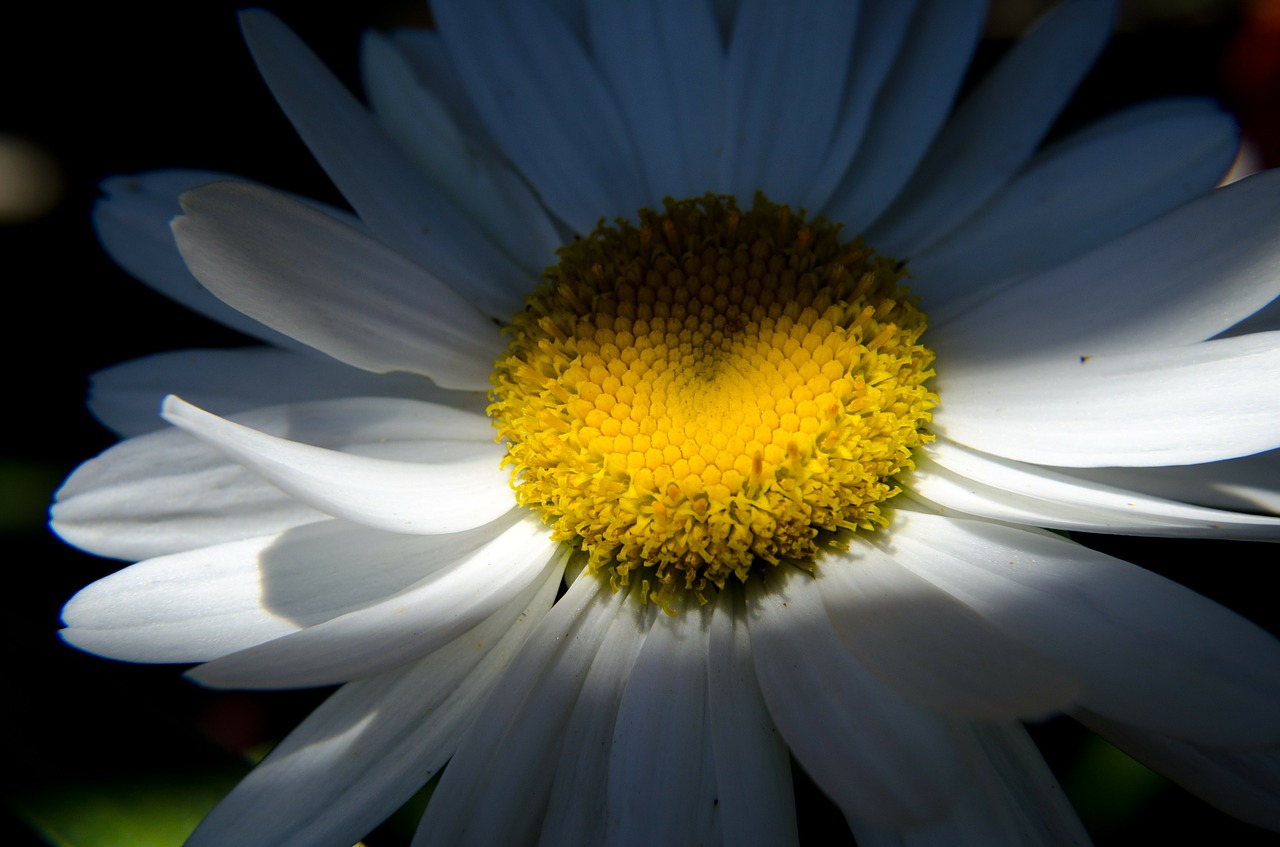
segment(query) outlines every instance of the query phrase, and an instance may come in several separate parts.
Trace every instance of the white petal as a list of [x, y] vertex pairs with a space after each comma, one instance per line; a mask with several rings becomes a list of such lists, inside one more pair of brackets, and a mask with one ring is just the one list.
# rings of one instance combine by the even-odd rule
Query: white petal
[[1140, 568], [1092, 551], [1050, 533], [1034, 532], [981, 521], [941, 517], [898, 510], [890, 533], [873, 543], [890, 546], [897, 561], [964, 601], [997, 627], [1070, 670], [1086, 683], [1078, 703], [1109, 718], [1200, 743], [1228, 746], [1266, 744], [1280, 738], [1280, 642], [1246, 620], [1179, 585]]
[[[196, 681], [211, 687], [291, 688], [324, 685], [368, 676], [413, 661], [443, 646], [546, 578], [549, 568], [563, 568], [563, 551], [536, 517], [526, 516], [513, 523], [508, 519], [456, 537], [436, 536], [437, 544], [399, 546], [386, 555], [420, 558], [424, 576], [399, 593], [269, 642], [212, 661], [187, 673]], [[358, 567], [358, 558], [346, 565]]]
[[496, 326], [457, 293], [414, 264], [364, 234], [275, 191], [237, 183], [218, 183], [194, 190], [181, 197], [185, 214], [173, 223], [180, 252], [196, 277], [219, 298], [270, 326], [351, 365], [375, 372], [404, 371], [425, 374], [444, 387], [485, 391], [492, 364], [503, 348]]
[[1115, 5], [1107, 0], [1075, 0], [1059, 4], [1017, 43], [961, 103], [898, 198], [867, 236], [876, 249], [895, 256], [913, 255], [964, 218], [1008, 181], [1028, 158], [1103, 47], [1111, 28]]
[[494, 246], [504, 251], [529, 275], [530, 286], [546, 266], [552, 264], [561, 241], [548, 215], [531, 191], [496, 152], [476, 140], [457, 125], [433, 89], [421, 83], [409, 61], [389, 38], [370, 31], [363, 38], [361, 55], [363, 75], [370, 102], [383, 126], [399, 143], [407, 157], [448, 195], [448, 200], [477, 224]]
[[886, 687], [849, 654], [831, 624], [811, 576], [784, 565], [769, 574], [767, 585], [760, 579], [747, 585], [751, 644], [761, 690], [772, 716], [796, 759], [847, 815], [885, 827], [917, 826], [943, 817], [959, 788], [960, 772], [951, 730], [943, 720]]
[[655, 605], [642, 609], [634, 604], [620, 610], [604, 637], [585, 677], [582, 690], [573, 708], [558, 761], [554, 768], [554, 779], [539, 841], [544, 844], [604, 844], [609, 829], [608, 806], [606, 791], [610, 762], [609, 751], [618, 717], [618, 708], [632, 668], [658, 611]]
[[344, 397], [371, 396], [412, 398], [484, 414], [487, 401], [482, 393], [444, 390], [415, 375], [400, 373], [383, 375], [357, 370], [332, 360], [264, 347], [236, 349], [192, 350], [161, 353], [117, 365], [92, 375], [89, 407], [100, 422], [126, 437], [165, 428], [159, 409], [164, 396], [173, 393], [189, 398], [194, 404], [224, 416], [267, 406]]
[[663, 615], [653, 622], [627, 679], [609, 749], [609, 765], [606, 789], [609, 812], [607, 844], [643, 847], [656, 844], [705, 843], [703, 833], [712, 828], [715, 815], [714, 764], [705, 752], [709, 616], [688, 597], [674, 618]]
[[559, 579], [554, 573], [531, 598], [521, 597], [448, 645], [410, 666], [344, 686], [315, 711], [207, 816], [187, 845], [253, 844], [280, 847], [320, 843], [353, 844], [403, 803], [444, 765], [481, 703], [524, 640], [551, 605]]
[[212, 660], [331, 620], [395, 596], [455, 565], [509, 526], [510, 519], [467, 532], [439, 537], [387, 533], [332, 519], [266, 536], [150, 559], [116, 572], [81, 590], [63, 609], [64, 639], [87, 651], [135, 662], [191, 662]]
[[709, 737], [713, 751], [721, 821], [726, 845], [757, 843], [768, 845], [797, 845], [798, 836], [789, 751], [765, 706], [753, 665], [744, 594], [736, 588], [719, 592], [712, 615], [708, 685]]
[[968, 450], [942, 438], [915, 454], [916, 470], [901, 480], [912, 494], [925, 498], [948, 512], [960, 512], [1001, 521], [1060, 529], [1138, 535], [1275, 539], [1280, 538], [1280, 517], [1262, 516], [1193, 506], [1099, 483], [1041, 466], [1028, 465]]
[[51, 528], [66, 542], [101, 556], [138, 560], [232, 541], [277, 533], [287, 528], [324, 520], [327, 516], [288, 495], [214, 449], [180, 431], [170, 429], [127, 440], [78, 467], [59, 490], [51, 512]]
[[803, 197], [813, 180], [813, 163], [821, 161], [830, 144], [841, 105], [842, 86], [834, 83], [847, 76], [857, 17], [856, 10], [841, 0], [818, 0], [780, 4], [765, 0], [745, 0], [740, 5], [728, 49], [725, 80], [726, 118], [722, 183], [744, 203], [749, 203], [753, 194], [760, 190], [777, 200]]
[[442, 37], [461, 79], [504, 153], [532, 183], [546, 205], [579, 233], [590, 232], [601, 218], [632, 214], [649, 200], [625, 124], [588, 54], [559, 16], [522, 2], [442, 2], [432, 7]]
[[876, 100], [874, 116], [841, 184], [824, 210], [829, 217], [844, 222], [849, 232], [864, 232], [897, 195], [919, 162], [946, 117], [977, 42], [986, 6], [981, 0], [923, 0], [908, 29], [908, 37]]
[[950, 370], [960, 364], [977, 368], [1024, 357], [1093, 356], [1194, 343], [1216, 335], [1280, 296], [1280, 171], [1253, 176], [1217, 190], [1076, 259], [999, 291], [996, 295], [940, 326], [934, 324], [928, 341]]
[[[165, 419], [209, 443], [290, 494], [327, 513], [376, 528], [399, 532], [429, 534], [457, 532], [489, 522], [515, 507], [506, 473], [498, 469], [504, 450], [500, 445], [479, 441], [456, 441], [453, 459], [433, 462], [409, 462], [353, 455], [273, 436], [204, 412], [174, 396], [165, 400]], [[434, 410], [465, 415], [443, 406]]]
[[606, 580], [592, 577], [577, 579], [533, 633], [490, 698], [484, 704], [437, 787], [413, 841], [414, 847], [484, 845], [533, 843], [553, 783], [537, 776], [549, 773], [560, 755], [565, 729], [587, 671], [614, 620], [624, 613], [628, 592], [611, 593]]
[[868, 544], [855, 543], [849, 553], [819, 559], [816, 582], [831, 622], [851, 654], [870, 671], [900, 693], [937, 712], [986, 719], [1035, 718], [1070, 705], [1082, 688], [1082, 681], [983, 620], [974, 610], [894, 561], [893, 557]]
[[1072, 475], [1106, 484], [1125, 487], [1162, 497], [1227, 510], [1280, 514], [1280, 451], [1269, 451], [1236, 459], [1195, 465], [1146, 468], [1098, 468], [1072, 469]]
[[525, 273], [453, 206], [446, 193], [411, 164], [361, 104], [338, 81], [298, 37], [272, 15], [261, 10], [247, 10], [240, 15], [245, 38], [262, 75], [279, 104], [313, 154], [360, 217], [380, 239], [439, 278], [448, 280], [459, 292], [490, 315], [505, 318], [518, 310], [529, 281]]
[[656, 3], [591, 3], [587, 9], [594, 59], [615, 95], [618, 106], [629, 126], [648, 185], [649, 202], [656, 206], [665, 196], [690, 197], [721, 188], [715, 181], [723, 135], [724, 89], [724, 50], [711, 9], [704, 0], [668, 0]]
[[1020, 275], [1040, 272], [1092, 249], [1212, 190], [1228, 167], [1238, 146], [1233, 118], [1212, 101], [1176, 99], [1145, 103], [1104, 119], [1043, 151], [1009, 184], [957, 228], [910, 260], [912, 289], [922, 296], [936, 325], [948, 314], [940, 306], [988, 284]]
[[963, 742], [966, 753], [966, 778], [964, 790], [945, 820], [926, 829], [895, 833], [875, 830], [852, 818], [848, 821], [862, 847], [1037, 847], [1088, 847], [1090, 839], [1053, 775], [1020, 725], [976, 724], [968, 727]]
[[1052, 359], [1017, 360], [1003, 369], [977, 367], [974, 362], [952, 363], [936, 386], [942, 403], [934, 413], [933, 430], [962, 445], [1019, 461], [1065, 466], [1145, 466], [1190, 464], [1238, 457], [1280, 447], [1280, 332], [1208, 341], [1176, 348], [1093, 356], [1085, 350]]
[[166, 170], [108, 179], [100, 185], [105, 196], [94, 205], [93, 220], [98, 237], [104, 248], [120, 266], [147, 285], [191, 310], [245, 334], [280, 347], [302, 350], [305, 346], [243, 314], [215, 297], [196, 280], [179, 254], [170, 226], [171, 220], [181, 212], [177, 199], [181, 194], [200, 185], [236, 179], [232, 176], [210, 171]]
[[1128, 754], [1223, 811], [1248, 823], [1280, 832], [1280, 746], [1238, 750], [1221, 750], [1204, 747], [1123, 725], [1088, 712], [1074, 715], [1084, 724], [1109, 740]]
[[917, 8], [915, 0], [863, 0], [857, 11], [857, 24], [849, 71], [844, 83], [845, 90], [838, 120], [832, 139], [801, 206], [812, 211], [821, 210], [837, 188], [872, 121], [868, 119], [876, 102], [876, 97], [909, 33], [908, 26]]

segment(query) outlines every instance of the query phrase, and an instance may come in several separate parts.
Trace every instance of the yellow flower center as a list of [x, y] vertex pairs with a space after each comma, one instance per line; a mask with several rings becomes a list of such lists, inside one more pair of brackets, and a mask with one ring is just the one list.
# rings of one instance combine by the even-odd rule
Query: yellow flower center
[[922, 431], [938, 398], [925, 387], [934, 354], [918, 343], [927, 321], [899, 286], [902, 266], [855, 241], [841, 241], [838, 224], [819, 218], [811, 221], [759, 196], [744, 214], [730, 197], [665, 202], [665, 212], [641, 210], [639, 227], [620, 220], [566, 246], [510, 326], [511, 346], [495, 367], [489, 412], [508, 450], [518, 502], [541, 510], [557, 538], [586, 552], [589, 571], [609, 570], [616, 585], [641, 575], [644, 596], [667, 606], [679, 590], [692, 590], [702, 599], [732, 576], [745, 581], [754, 569], [789, 561], [808, 564], [830, 533], [884, 526], [880, 505], [898, 491], [891, 477], [912, 467], [911, 450], [932, 437]]

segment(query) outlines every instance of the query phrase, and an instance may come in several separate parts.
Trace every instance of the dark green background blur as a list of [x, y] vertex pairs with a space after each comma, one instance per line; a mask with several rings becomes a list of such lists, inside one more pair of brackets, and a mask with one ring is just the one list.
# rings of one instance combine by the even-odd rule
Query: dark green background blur
[[[226, 171], [341, 203], [260, 84], [239, 36], [232, 2], [196, 2], [159, 5], [27, 3], [7, 10], [0, 25], [0, 151], [15, 135], [39, 146], [55, 163], [61, 188], [48, 211], [33, 219], [0, 221], [0, 337], [4, 344], [0, 460], [0, 535], [5, 583], [2, 762], [8, 792], [26, 809], [98, 809], [106, 800], [171, 809], [204, 791], [210, 801], [233, 780], [243, 753], [263, 751], [316, 703], [323, 693], [244, 694], [203, 691], [180, 678], [180, 668], [120, 664], [78, 654], [57, 639], [59, 607], [75, 590], [120, 566], [64, 547], [43, 528], [44, 510], [57, 484], [74, 466], [113, 443], [82, 405], [88, 373], [120, 361], [166, 349], [237, 346], [247, 340], [174, 306], [117, 270], [96, 245], [89, 216], [98, 181], [107, 175], [170, 167], [195, 167]], [[1263, 157], [1280, 165], [1280, 2], [1152, 2], [1128, 4], [1122, 30], [1059, 123], [1059, 133], [1134, 101], [1166, 94], [1210, 94], [1237, 110]], [[1067, 720], [1033, 730], [1100, 847], [1128, 844], [1141, 837], [1164, 843], [1276, 844], [1280, 838], [1234, 822], [1094, 742]], [[1274, 546], [1089, 538], [1085, 542], [1141, 563], [1213, 597], [1276, 632], [1280, 625], [1274, 594], [1263, 587], [1277, 560]], [[352, 84], [361, 28], [429, 20], [417, 3], [329, 4], [267, 3]], [[975, 67], [990, 66], [1038, 3], [999, 1]], [[814, 791], [801, 787], [801, 821], [809, 843], [825, 843], [819, 821], [832, 811]], [[0, 834], [8, 844], [40, 843], [6, 806]], [[392, 825], [367, 840], [372, 846], [405, 843], [405, 828]], [[140, 836], [121, 835], [119, 845], [141, 844]]]

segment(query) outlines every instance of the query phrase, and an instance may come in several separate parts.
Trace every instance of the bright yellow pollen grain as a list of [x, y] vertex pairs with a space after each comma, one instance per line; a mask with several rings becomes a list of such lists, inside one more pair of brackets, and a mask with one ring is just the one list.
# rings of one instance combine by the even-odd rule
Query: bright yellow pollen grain
[[616, 586], [641, 575], [649, 598], [667, 607], [681, 589], [703, 598], [732, 576], [745, 581], [754, 568], [814, 559], [823, 533], [874, 529], [887, 523], [879, 506], [899, 491], [891, 478], [912, 467], [911, 451], [933, 437], [923, 431], [938, 398], [925, 387], [934, 354], [918, 343], [927, 321], [899, 285], [903, 269], [856, 241], [841, 242], [838, 225], [821, 218], [811, 221], [757, 195], [750, 211], [740, 213], [733, 198], [712, 196], [666, 203], [664, 212], [641, 210], [639, 227], [620, 220], [566, 246], [509, 328], [512, 343], [495, 367], [489, 412], [506, 445], [518, 502], [541, 510], [556, 537], [587, 552], [589, 570], [610, 572]]

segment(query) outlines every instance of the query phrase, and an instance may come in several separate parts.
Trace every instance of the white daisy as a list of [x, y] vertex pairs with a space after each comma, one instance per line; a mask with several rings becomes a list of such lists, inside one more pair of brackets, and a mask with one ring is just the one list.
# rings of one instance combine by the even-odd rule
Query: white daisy
[[[1280, 644], [1253, 624], [1175, 584], [1046, 530], [1255, 539], [1280, 536], [1274, 471], [1280, 439], [1280, 337], [1272, 302], [1280, 291], [1280, 192], [1271, 173], [1212, 191], [1234, 154], [1233, 124], [1213, 104], [1181, 98], [1135, 107], [1043, 148], [1045, 132], [1106, 39], [1113, 11], [1107, 2], [1063, 2], [952, 110], [984, 13], [977, 0], [842, 2], [437, 2], [438, 31], [368, 35], [362, 53], [369, 109], [353, 98], [282, 24], [263, 12], [246, 13], [243, 29], [266, 82], [356, 215], [213, 174], [169, 171], [110, 182], [96, 217], [103, 243], [122, 265], [178, 300], [270, 343], [261, 349], [163, 354], [100, 374], [92, 406], [126, 441], [76, 470], [59, 494], [53, 525], [72, 545], [137, 563], [85, 589], [66, 605], [64, 638], [89, 652], [140, 662], [203, 662], [189, 674], [204, 685], [263, 689], [346, 683], [209, 815], [190, 844], [349, 845], [447, 765], [414, 844], [795, 843], [790, 756], [842, 810], [861, 844], [1082, 844], [1088, 839], [1020, 723], [1064, 710], [1237, 817], [1280, 829]], [[150, 412], [165, 391], [163, 414], [176, 427], [154, 432]]]

